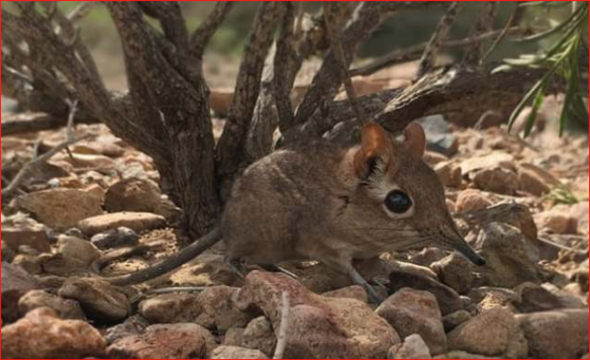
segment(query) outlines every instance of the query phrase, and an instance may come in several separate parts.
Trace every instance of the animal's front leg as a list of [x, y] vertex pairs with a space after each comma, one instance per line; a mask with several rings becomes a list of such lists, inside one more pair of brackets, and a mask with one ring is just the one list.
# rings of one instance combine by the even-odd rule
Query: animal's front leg
[[372, 304], [380, 305], [384, 300], [375, 290], [360, 274], [353, 266], [351, 260], [341, 261], [326, 261], [322, 261], [328, 266], [347, 275], [354, 284], [363, 287], [367, 293]]

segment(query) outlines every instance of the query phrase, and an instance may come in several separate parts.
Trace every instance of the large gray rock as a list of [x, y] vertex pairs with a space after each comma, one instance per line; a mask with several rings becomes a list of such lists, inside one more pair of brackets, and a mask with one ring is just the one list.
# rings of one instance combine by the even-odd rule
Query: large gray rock
[[3, 321], [11, 322], [15, 321], [19, 318], [18, 305], [20, 298], [30, 291], [40, 288], [37, 280], [21, 268], [17, 266], [11, 265], [5, 262], [2, 262], [1, 267], [1, 312]]
[[428, 346], [432, 354], [438, 355], [446, 352], [447, 348], [446, 338], [442, 320], [442, 316], [436, 300], [435, 296], [428, 292], [407, 288], [400, 290], [383, 302], [376, 311], [377, 314], [387, 320], [403, 339], [413, 334], [419, 334]]
[[245, 284], [239, 294], [236, 305], [242, 311], [262, 311], [271, 322], [275, 332], [280, 328], [283, 292], [289, 294], [290, 314], [290, 325], [284, 358], [384, 358], [391, 346], [400, 342], [398, 335], [385, 320], [375, 314], [368, 304], [352, 299], [340, 299], [323, 297], [310, 292], [298, 282], [285, 275], [256, 271], [252, 271], [246, 278]]
[[91, 357], [100, 358], [104, 357], [106, 345], [105, 341], [98, 331], [85, 322], [76, 320], [62, 320], [49, 308], [39, 308], [30, 312], [22, 319], [16, 323], [2, 328], [2, 338], [1, 345], [2, 357], [8, 359], [68, 359], [79, 359]]
[[461, 325], [448, 334], [448, 341], [449, 349], [488, 356], [496, 356], [508, 358], [522, 358], [526, 356], [528, 351], [526, 339], [519, 327], [519, 324], [512, 313], [505, 309], [492, 309], [481, 314]]
[[129, 315], [131, 307], [127, 295], [119, 289], [102, 280], [96, 279], [77, 279], [68, 279], [60, 289], [58, 295], [64, 298], [75, 300], [80, 303], [88, 318], [103, 323], [110, 323], [124, 320]]
[[563, 310], [517, 315], [517, 319], [528, 341], [529, 347], [529, 355], [534, 358], [574, 359], [588, 353], [589, 339], [588, 335], [589, 323], [589, 309], [582, 310]]

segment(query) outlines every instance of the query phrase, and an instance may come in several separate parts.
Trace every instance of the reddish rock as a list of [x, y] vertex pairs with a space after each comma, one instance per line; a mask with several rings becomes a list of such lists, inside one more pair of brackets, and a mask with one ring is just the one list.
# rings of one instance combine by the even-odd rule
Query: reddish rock
[[30, 291], [40, 288], [39, 287], [38, 281], [21, 268], [17, 266], [2, 262], [1, 267], [1, 309], [2, 319], [5, 321], [12, 322], [17, 320], [19, 316], [18, 305], [20, 298]]
[[31, 290], [21, 298], [18, 304], [19, 313], [23, 316], [32, 311], [39, 308], [51, 308], [61, 319], [80, 320], [85, 320], [86, 318], [78, 302], [60, 297], [49, 293], [43, 290]]
[[122, 227], [126, 227], [138, 233], [148, 230], [163, 228], [166, 224], [165, 218], [159, 215], [148, 213], [122, 212], [118, 213], [115, 213], [86, 218], [78, 223], [78, 227], [88, 236], [92, 236], [99, 233], [104, 232]]
[[481, 191], [470, 189], [462, 191], [458, 196], [456, 203], [456, 211], [460, 213], [478, 210], [482, 210], [487, 208], [493, 205], [493, 202], [486, 197]]
[[40, 252], [50, 252], [51, 250], [48, 234], [41, 225], [34, 227], [25, 227], [27, 228], [16, 227], [2, 226], [1, 234], [2, 242], [9, 246], [12, 250], [16, 252], [20, 246], [26, 245]]
[[9, 359], [69, 359], [79, 359], [91, 357], [102, 358], [105, 353], [106, 343], [100, 333], [86, 322], [75, 320], [62, 320], [49, 308], [39, 308], [28, 313], [25, 317], [16, 323], [2, 328], [2, 339], [1, 344], [2, 358]]

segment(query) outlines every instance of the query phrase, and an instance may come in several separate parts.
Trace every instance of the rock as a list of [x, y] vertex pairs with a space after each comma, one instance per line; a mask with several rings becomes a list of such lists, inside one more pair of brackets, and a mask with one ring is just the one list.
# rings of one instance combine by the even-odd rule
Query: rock
[[128, 228], [124, 227], [119, 227], [119, 228], [110, 230], [106, 232], [97, 234], [92, 237], [90, 242], [100, 249], [118, 248], [119, 247], [134, 246], [138, 244], [140, 237], [136, 232]]
[[32, 290], [38, 289], [39, 287], [37, 280], [21, 268], [17, 266], [2, 262], [1, 267], [1, 311], [2, 319], [7, 322], [15, 322], [18, 318], [18, 303], [21, 297]]
[[60, 320], [52, 310], [47, 308], [40, 308], [30, 312], [22, 319], [16, 323], [2, 328], [2, 336], [1, 349], [3, 358], [12, 359], [37, 359], [66, 358], [79, 359], [91, 357], [102, 358], [105, 353], [106, 343], [98, 331], [85, 322], [76, 320]]
[[431, 115], [417, 120], [422, 126], [427, 136], [427, 149], [436, 152], [443, 154], [447, 156], [451, 156], [457, 153], [459, 144], [457, 140], [452, 133], [444, 116], [440, 115]]
[[159, 188], [155, 183], [147, 179], [131, 178], [129, 179], [124, 179], [111, 186], [106, 193], [105, 198], [105, 209], [109, 212], [142, 212], [158, 214], [173, 222], [180, 214], [180, 210], [171, 201], [164, 197]]
[[456, 203], [456, 212], [461, 213], [479, 210], [483, 210], [493, 205], [493, 202], [483, 195], [481, 191], [471, 189], [467, 189], [459, 193]]
[[513, 171], [509, 169], [500, 167], [495, 167], [497, 168], [485, 169], [478, 172], [473, 176], [472, 181], [476, 188], [482, 190], [505, 195], [514, 195], [519, 188], [519, 183], [517, 174]]
[[103, 232], [121, 227], [127, 227], [138, 233], [144, 231], [162, 228], [166, 225], [166, 221], [163, 216], [147, 213], [121, 212], [121, 213], [106, 214], [89, 218], [79, 222], [78, 226], [86, 235], [91, 236]]
[[386, 321], [375, 314], [369, 305], [353, 299], [326, 298], [310, 292], [297, 281], [285, 275], [256, 271], [252, 271], [248, 275], [236, 301], [236, 307], [243, 311], [260, 309], [272, 323], [272, 328], [277, 331], [280, 327], [283, 291], [289, 294], [290, 314], [290, 325], [284, 358], [384, 358], [392, 345], [400, 342], [399, 337]]
[[2, 247], [1, 258], [2, 262], [5, 262], [10, 263], [14, 260], [15, 255], [14, 251], [3, 241], [1, 243]]
[[39, 308], [48, 308], [53, 310], [61, 319], [80, 320], [87, 320], [82, 310], [79, 303], [73, 300], [65, 299], [49, 293], [43, 290], [31, 290], [21, 298], [18, 303], [18, 307], [20, 315], [23, 316], [32, 311]]
[[514, 157], [507, 153], [498, 151], [494, 151], [488, 155], [477, 157], [471, 157], [460, 164], [463, 174], [468, 174], [479, 171], [479, 170], [495, 168], [504, 168], [508, 169], [515, 170], [514, 165]]
[[268, 356], [257, 350], [245, 349], [245, 348], [230, 346], [220, 346], [213, 350], [211, 359], [268, 359]]
[[448, 345], [450, 350], [457, 350], [489, 356], [500, 356], [504, 358], [522, 358], [526, 357], [528, 350], [526, 340], [523, 333], [519, 328], [519, 324], [511, 312], [504, 309], [493, 309], [479, 315], [458, 327], [448, 334]]
[[68, 259], [73, 262], [80, 264], [81, 267], [88, 267], [101, 256], [100, 252], [93, 244], [86, 240], [70, 236], [62, 235], [58, 237], [57, 247], [58, 245], [58, 253], [63, 255], [63, 257]]
[[405, 338], [403, 344], [398, 345], [394, 345], [389, 351], [388, 355], [388, 359], [431, 359], [432, 357], [430, 351], [428, 347], [422, 338], [418, 334], [414, 334]]
[[398, 291], [386, 300], [377, 308], [376, 313], [385, 319], [399, 333], [402, 338], [406, 338], [413, 334], [419, 334], [426, 343], [432, 354], [437, 355], [445, 353], [447, 349], [446, 338], [443, 326], [441, 313], [434, 295], [425, 291], [420, 291], [408, 288], [405, 288]]
[[390, 274], [390, 293], [394, 293], [399, 290], [407, 287], [413, 289], [427, 291], [431, 293], [436, 297], [438, 304], [443, 316], [463, 309], [459, 294], [449, 287], [442, 284], [432, 278], [404, 271], [395, 271]]
[[221, 344], [227, 346], [242, 346], [243, 340], [243, 336], [245, 329], [243, 328], [230, 328], [226, 333]]
[[462, 183], [462, 175], [461, 168], [455, 165], [450, 162], [443, 162], [437, 164], [434, 168], [435, 171], [442, 183], [447, 187], [455, 188], [459, 188]]
[[31, 226], [23, 228], [19, 227], [3, 226], [1, 232], [2, 243], [8, 246], [11, 250], [16, 252], [20, 246], [25, 245], [29, 246], [40, 252], [50, 252], [51, 250], [49, 238], [45, 230], [42, 225], [38, 224], [37, 226]]
[[58, 295], [64, 298], [77, 300], [81, 305], [88, 318], [103, 323], [110, 323], [124, 320], [130, 314], [130, 303], [127, 295], [117, 288], [102, 280], [96, 279], [77, 279], [73, 278], [67, 280], [60, 290], [58, 291]]
[[520, 313], [530, 313], [548, 311], [569, 308], [583, 308], [588, 306], [580, 299], [572, 296], [564, 295], [558, 295], [553, 293], [539, 285], [531, 283], [523, 283], [514, 290], [518, 294], [520, 301], [515, 304], [515, 306]]
[[455, 252], [452, 253], [452, 254], [441, 260], [431, 265], [431, 267], [437, 274], [442, 283], [452, 288], [460, 294], [466, 294], [470, 289], [475, 277], [472, 271], [472, 265], [465, 257]]
[[250, 322], [242, 333], [242, 339], [241, 346], [251, 349], [258, 350], [266, 354], [273, 354], [277, 343], [277, 339], [273, 330], [271, 322], [266, 318], [262, 316], [255, 319]]
[[518, 170], [518, 178], [520, 186], [519, 189], [524, 192], [537, 196], [542, 196], [547, 194], [554, 188], [560, 185], [560, 181], [547, 171], [531, 164], [525, 163], [519, 165]]
[[430, 167], [434, 167], [436, 164], [450, 160], [449, 159], [449, 158], [442, 154], [435, 152], [430, 151], [426, 151], [423, 159]]
[[97, 168], [107, 169], [114, 168], [114, 163], [113, 159], [103, 155], [93, 154], [76, 154], [73, 158], [64, 156], [62, 159], [56, 158], [56, 160], [62, 160], [65, 162], [69, 163], [76, 168], [89, 169], [99, 169]]
[[540, 229], [557, 234], [577, 234], [578, 230], [578, 220], [570, 214], [569, 208], [557, 206], [550, 210], [537, 214], [534, 218], [539, 228]]
[[456, 328], [460, 325], [470, 320], [472, 317], [468, 311], [461, 310], [454, 313], [447, 315], [443, 317], [443, 325], [446, 333], [450, 332]]
[[201, 311], [195, 321], [198, 324], [210, 330], [215, 330], [219, 333], [223, 334], [229, 329], [233, 327], [244, 327], [249, 323], [252, 318], [251, 316], [238, 310], [235, 306], [232, 299], [237, 295], [239, 289], [226, 286], [215, 286], [208, 287], [198, 295], [198, 301]]
[[26, 195], [18, 199], [18, 203], [20, 207], [34, 214], [38, 220], [57, 231], [64, 231], [72, 227], [76, 227], [81, 220], [102, 214], [102, 210], [100, 202], [93, 196], [83, 191], [72, 189], [51, 189]]
[[435, 359], [500, 359], [496, 357], [488, 357], [480, 355], [471, 354], [463, 351], [453, 351], [441, 356], [435, 357]]
[[476, 248], [481, 249], [482, 256], [486, 259], [486, 265], [477, 269], [482, 275], [485, 283], [491, 286], [508, 288], [512, 288], [524, 282], [539, 282], [539, 274], [537, 263], [539, 260], [538, 249], [529, 241], [515, 228], [509, 225], [498, 223], [491, 223], [485, 225], [480, 234], [477, 241]]
[[580, 359], [589, 359], [589, 354], [587, 354]]
[[122, 359], [199, 359], [206, 358], [207, 354], [213, 350], [214, 339], [207, 329], [195, 324], [174, 324], [172, 325], [154, 325], [147, 328], [144, 334], [126, 337], [109, 346], [107, 350], [107, 354], [109, 358]]
[[589, 217], [590, 219], [589, 202], [587, 201], [578, 203], [570, 208], [570, 215], [576, 219], [578, 224], [578, 231], [582, 234], [589, 234]]
[[443, 250], [439, 248], [433, 247], [423, 249], [417, 253], [410, 254], [408, 258], [411, 263], [417, 265], [422, 266], [430, 271], [428, 277], [437, 278], [436, 273], [429, 268], [431, 264], [443, 259], [447, 256], [447, 253]]
[[138, 315], [134, 315], [126, 319], [124, 323], [115, 326], [107, 329], [105, 333], [105, 338], [108, 345], [114, 344], [116, 342], [122, 339], [132, 336], [137, 336], [143, 334], [148, 326], [150, 325], [147, 320]]
[[579, 358], [584, 354], [588, 353], [589, 340], [588, 336], [589, 320], [589, 312], [587, 308], [583, 310], [564, 310], [518, 315], [517, 319], [528, 341], [529, 347], [529, 355], [533, 358], [543, 358], [570, 359]]
[[201, 307], [198, 301], [198, 296], [191, 294], [164, 294], [142, 301], [139, 306], [139, 313], [148, 320], [154, 323], [166, 324], [181, 323], [191, 323], [195, 321], [201, 311]]
[[344, 298], [355, 299], [362, 302], [366, 303], [370, 302], [369, 301], [367, 293], [361, 286], [355, 285], [356, 286], [351, 286], [336, 290], [324, 293], [323, 296], [327, 297], [338, 298]]

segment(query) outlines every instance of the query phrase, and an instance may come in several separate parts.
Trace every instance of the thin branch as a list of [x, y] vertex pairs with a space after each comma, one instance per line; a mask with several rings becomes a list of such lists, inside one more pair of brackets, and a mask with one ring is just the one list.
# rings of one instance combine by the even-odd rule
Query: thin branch
[[487, 51], [487, 53], [481, 58], [484, 63], [491, 55], [498, 46], [502, 41], [509, 33], [510, 29], [517, 28], [525, 13], [525, 8], [518, 5], [519, 1], [513, 12], [508, 20], [505, 25], [502, 32], [501, 32]]
[[446, 39], [452, 26], [455, 21], [460, 10], [463, 5], [459, 2], [452, 2], [449, 6], [446, 12], [441, 19], [430, 40], [421, 58], [418, 73], [418, 77], [421, 77], [431, 71], [434, 67], [436, 58], [438, 54], [442, 44]]
[[[486, 1], [480, 3], [480, 10], [472, 32], [472, 37], [476, 37], [492, 30], [498, 7], [498, 1]], [[483, 41], [473, 43], [466, 48], [464, 54], [463, 63], [468, 65], [477, 66], [481, 66], [485, 57], [486, 42]]]
[[351, 78], [349, 71], [349, 63], [347, 63], [345, 51], [342, 45], [341, 36], [341, 27], [338, 16], [339, 14], [338, 7], [347, 6], [347, 3], [324, 2], [324, 16], [326, 23], [327, 32], [330, 39], [331, 48], [339, 62], [340, 68], [343, 73], [341, 77], [343, 81], [346, 93], [352, 109], [353, 109], [357, 119], [362, 123], [366, 122], [366, 120], [363, 116], [357, 101], [357, 97]]
[[228, 119], [222, 135], [217, 146], [217, 173], [219, 180], [223, 182], [222, 187], [228, 190], [243, 163], [243, 154], [241, 150], [246, 142], [248, 131], [250, 127], [254, 110], [260, 91], [261, 79], [265, 61], [272, 43], [278, 23], [283, 17], [286, 6], [280, 2], [261, 2], [246, 46], [238, 75], [233, 99], [228, 112]]
[[[396, 50], [367, 64], [351, 70], [351, 76], [368, 76], [393, 65], [414, 60], [419, 59], [427, 47], [429, 42], [424, 42], [426, 43], [417, 44], [404, 49]], [[452, 40], [441, 44], [441, 49], [448, 49], [462, 47], [475, 43], [494, 38], [504, 33], [509, 34], [518, 34], [524, 32], [517, 27], [510, 27], [512, 28], [495, 30], [475, 37], [470, 37], [456, 40]]]
[[215, 6], [212, 12], [192, 35], [190, 41], [192, 50], [194, 55], [198, 61], [202, 61], [204, 51], [210, 40], [216, 32], [218, 28], [223, 22], [235, 4], [231, 1], [218, 1]]
[[288, 336], [290, 315], [290, 306], [289, 295], [285, 290], [282, 294], [282, 299], [281, 318], [279, 330], [277, 338], [277, 343], [274, 354], [273, 359], [283, 359], [288, 340]]
[[97, 1], [84, 1], [67, 15], [67, 19], [73, 24], [76, 24], [89, 14], [90, 12], [95, 6], [101, 3]]
[[72, 139], [69, 139], [59, 144], [46, 153], [27, 163], [19, 172], [6, 188], [2, 189], [1, 195], [3, 201], [6, 201], [13, 196], [25, 180], [28, 175], [37, 167], [45, 163], [59, 152], [66, 149], [69, 146], [89, 138], [90, 134], [84, 136]]

